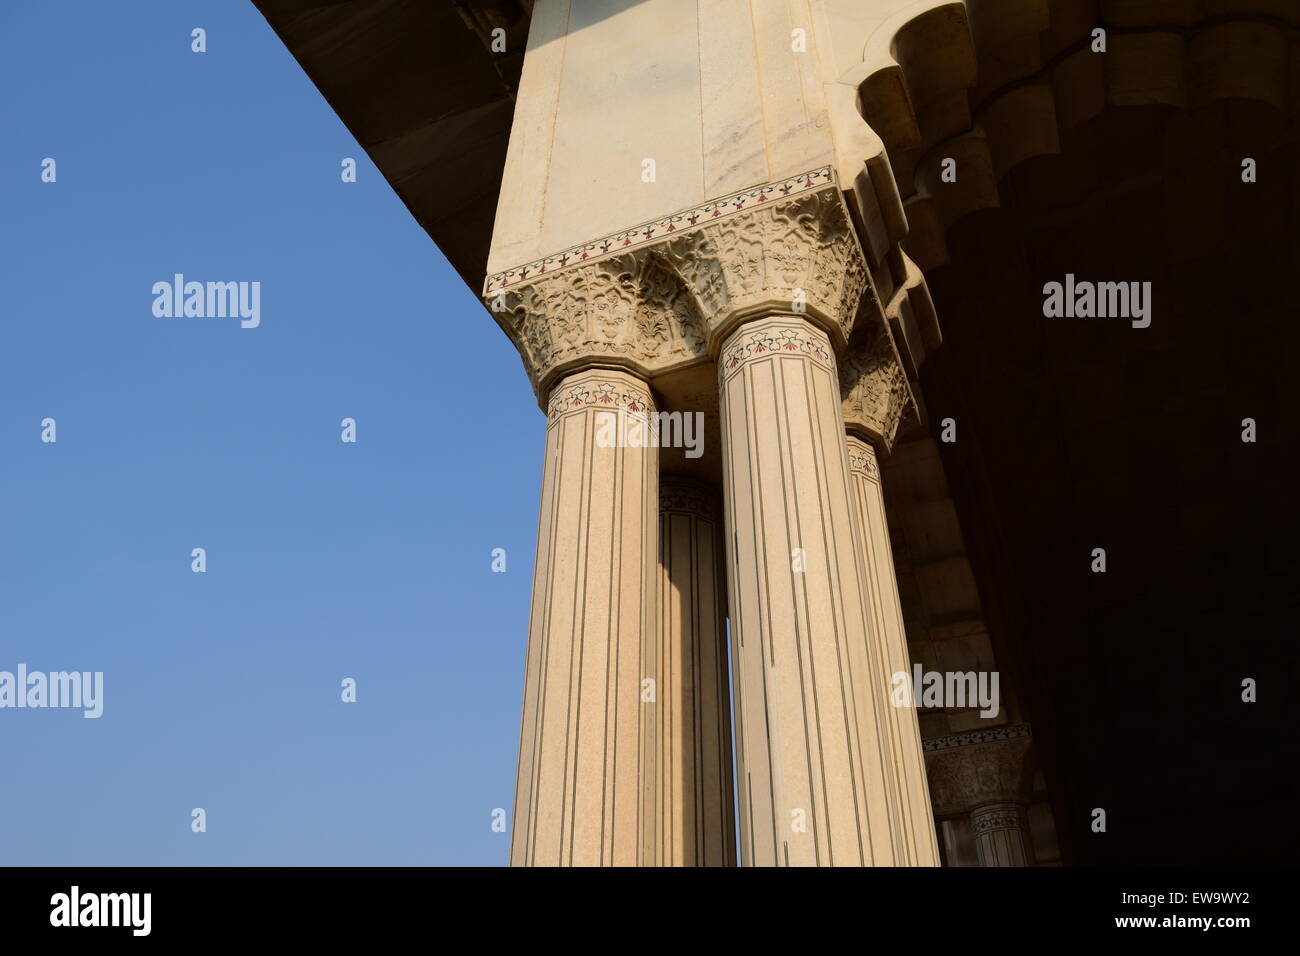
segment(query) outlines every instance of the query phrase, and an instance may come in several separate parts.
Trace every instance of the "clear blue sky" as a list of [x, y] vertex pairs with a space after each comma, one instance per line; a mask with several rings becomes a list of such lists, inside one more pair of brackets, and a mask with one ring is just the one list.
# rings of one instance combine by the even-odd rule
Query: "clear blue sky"
[[[505, 864], [508, 836], [490, 831], [492, 808], [511, 809], [544, 425], [514, 349], [461, 282], [250, 3], [239, 0], [134, 0], [130, 4], [52, 1], [1, 6], [0, 272], [4, 301], [0, 353], [0, 669], [104, 671], [104, 716], [90, 721], [75, 710], [0, 710], [0, 864], [118, 865], [337, 864]], [[154, 318], [151, 286], [180, 272], [192, 280], [261, 282], [261, 327], [243, 330], [236, 319]], [[356, 157], [359, 182], [341, 183], [340, 160]], [[191, 53], [190, 30], [205, 27], [209, 52]], [[508, 573], [491, 573], [490, 551], [507, 548]], [[340, 702], [342, 678], [358, 680], [358, 703]], [[340, 441], [342, 418], [357, 419], [358, 443]], [[56, 158], [58, 182], [40, 182], [42, 158]], [[57, 444], [40, 442], [43, 418], [57, 420]], [[207, 549], [207, 573], [191, 572], [192, 548]], [[207, 833], [191, 833], [192, 808], [207, 810]]]

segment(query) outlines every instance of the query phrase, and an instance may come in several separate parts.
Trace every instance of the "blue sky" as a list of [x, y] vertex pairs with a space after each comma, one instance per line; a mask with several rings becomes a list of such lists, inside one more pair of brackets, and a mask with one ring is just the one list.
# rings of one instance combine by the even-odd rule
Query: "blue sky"
[[[0, 83], [6, 91], [0, 159], [0, 266], [5, 300], [0, 356], [0, 669], [103, 671], [104, 716], [91, 721], [76, 710], [0, 710], [0, 865], [505, 864], [508, 836], [490, 829], [493, 808], [511, 808], [544, 424], [513, 348], [407, 211], [251, 4], [226, 0], [49, 3], [0, 6]], [[243, 330], [237, 319], [155, 318], [151, 287], [178, 272], [193, 280], [261, 282], [261, 326]], [[358, 183], [340, 182], [340, 160], [357, 159]], [[190, 30], [206, 28], [208, 52], [191, 53]], [[342, 418], [357, 420], [357, 444], [340, 441]], [[57, 183], [40, 182], [42, 158], [57, 160]], [[358, 681], [357, 703], [340, 701], [342, 678]], [[490, 552], [505, 547], [508, 572], [491, 573]], [[57, 443], [41, 442], [41, 419], [57, 420]], [[191, 809], [206, 809], [207, 833], [191, 832]], [[207, 549], [207, 572], [190, 571], [194, 547]]]

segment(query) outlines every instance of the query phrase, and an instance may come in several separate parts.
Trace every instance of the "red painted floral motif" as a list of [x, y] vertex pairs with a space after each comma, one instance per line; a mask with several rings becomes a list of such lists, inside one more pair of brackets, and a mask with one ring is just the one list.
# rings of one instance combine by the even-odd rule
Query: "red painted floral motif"
[[596, 406], [607, 407], [625, 407], [630, 412], [649, 411], [652, 406], [645, 392], [612, 382], [590, 381], [581, 381], [558, 390], [553, 394], [548, 406], [548, 416], [552, 418], [564, 412]]
[[747, 341], [739, 342], [731, 346], [723, 359], [723, 367], [728, 370], [734, 369], [748, 359], [773, 351], [785, 351], [808, 355], [826, 361], [830, 359], [830, 354], [823, 342], [796, 329], [773, 328], [760, 330], [747, 336]]

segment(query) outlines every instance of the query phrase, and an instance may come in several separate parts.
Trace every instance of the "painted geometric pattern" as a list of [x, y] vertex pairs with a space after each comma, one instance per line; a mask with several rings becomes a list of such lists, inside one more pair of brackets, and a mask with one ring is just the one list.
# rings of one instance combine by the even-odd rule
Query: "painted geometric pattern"
[[923, 739], [923, 749], [927, 752], [933, 752], [1032, 736], [1029, 724], [1004, 725], [983, 730], [968, 731], [942, 735]]

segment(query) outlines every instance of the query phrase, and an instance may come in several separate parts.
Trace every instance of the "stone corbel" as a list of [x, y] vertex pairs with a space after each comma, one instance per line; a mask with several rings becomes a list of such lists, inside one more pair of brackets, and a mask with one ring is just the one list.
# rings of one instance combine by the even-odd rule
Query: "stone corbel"
[[866, 330], [852, 342], [839, 366], [842, 402], [842, 413], [847, 430], [871, 441], [883, 455], [889, 453], [900, 430], [918, 415], [917, 404], [909, 383], [907, 375], [888, 327], [883, 324]]

